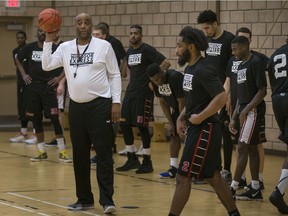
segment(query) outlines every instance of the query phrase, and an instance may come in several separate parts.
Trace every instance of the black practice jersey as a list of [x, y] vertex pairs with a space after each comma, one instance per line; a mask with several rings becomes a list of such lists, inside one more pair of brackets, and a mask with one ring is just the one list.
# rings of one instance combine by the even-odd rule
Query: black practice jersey
[[[185, 94], [185, 102], [186, 112], [185, 116], [188, 120], [192, 114], [197, 114], [201, 112], [205, 109], [215, 96], [224, 91], [223, 86], [217, 75], [217, 72], [213, 66], [207, 59], [201, 58], [197, 63], [191, 66], [188, 66], [185, 68], [183, 82], [183, 87]], [[218, 120], [218, 115], [216, 114], [208, 119], [214, 121]]]
[[149, 65], [153, 63], [156, 63], [160, 65], [165, 59], [165, 57], [154, 48], [146, 43], [142, 43], [142, 44], [139, 48], [135, 49], [134, 50], [131, 46], [128, 50], [127, 53], [127, 63], [130, 70], [130, 81], [127, 87], [126, 92], [130, 97], [144, 97], [146, 92], [144, 91], [148, 88], [148, 84], [150, 80], [146, 70]]
[[[38, 47], [37, 41], [32, 43], [31, 43], [23, 47], [17, 56], [18, 60], [22, 62], [26, 59], [29, 69], [29, 74], [33, 81], [34, 80], [42, 81], [46, 82], [50, 80], [50, 79], [58, 76], [62, 73], [63, 69], [64, 68], [59, 68], [48, 72], [43, 70], [42, 67], [42, 58], [43, 48]], [[56, 50], [57, 46], [53, 44], [52, 48], [53, 52]]]
[[[237, 99], [237, 75], [238, 67], [241, 62], [241, 61], [236, 59], [235, 56], [232, 56], [229, 61], [228, 63], [227, 70], [227, 75], [230, 79], [230, 93], [232, 109], [234, 109], [236, 105]], [[268, 64], [269, 58], [265, 55], [261, 53], [251, 50], [251, 53], [254, 54], [259, 57], [265, 67], [265, 69]], [[265, 74], [265, 71], [264, 72]]]
[[239, 105], [245, 105], [249, 103], [254, 97], [260, 89], [267, 86], [265, 71], [265, 67], [263, 63], [259, 57], [252, 53], [250, 59], [246, 62], [241, 62], [238, 67], [237, 78], [237, 89], [238, 95]]
[[229, 32], [224, 30], [222, 35], [218, 38], [217, 39], [209, 38], [208, 39], [209, 48], [205, 51], [205, 56], [210, 60], [212, 64], [216, 67], [217, 73], [222, 83], [223, 84], [224, 84], [226, 77], [226, 72], [227, 64], [229, 60], [232, 56], [231, 42], [236, 37], [231, 33]]
[[118, 64], [118, 66], [120, 66], [121, 60], [126, 56], [126, 52], [122, 44], [118, 39], [113, 36], [109, 35], [107, 39], [107, 40], [111, 45], [115, 53]]
[[287, 93], [288, 91], [288, 78], [287, 74], [288, 68], [288, 64], [287, 66], [288, 61], [287, 56], [288, 58], [288, 44], [286, 44], [276, 50], [271, 56], [268, 65], [268, 69], [270, 82], [272, 90], [272, 95], [282, 93]]
[[157, 86], [153, 83], [152, 83], [154, 88], [155, 96], [158, 97], [162, 97], [167, 103], [170, 107], [174, 109], [178, 109], [179, 105], [177, 99], [184, 97], [183, 84], [183, 74], [177, 71], [173, 70], [167, 70], [166, 73], [166, 81], [161, 86]]
[[[16, 71], [17, 81], [18, 85], [25, 85], [25, 83], [19, 70], [16, 64], [15, 59], [20, 51], [23, 47], [19, 47], [19, 45], [17, 48], [13, 49], [12, 53], [14, 62], [16, 67]], [[28, 74], [29, 72], [29, 70], [26, 59], [24, 59], [23, 62], [23, 66], [25, 70], [25, 72], [26, 70]]]

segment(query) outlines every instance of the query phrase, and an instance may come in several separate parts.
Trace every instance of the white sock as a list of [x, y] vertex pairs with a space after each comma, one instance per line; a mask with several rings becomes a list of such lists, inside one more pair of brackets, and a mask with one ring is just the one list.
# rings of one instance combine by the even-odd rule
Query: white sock
[[277, 186], [279, 190], [282, 195], [284, 194], [286, 189], [288, 185], [288, 169], [282, 169], [281, 174], [279, 181], [278, 186]]
[[237, 190], [239, 187], [239, 182], [238, 182], [234, 180], [232, 180], [231, 187], [235, 190]]
[[259, 181], [263, 182], [263, 173], [261, 172], [259, 172]]
[[170, 166], [172, 166], [176, 168], [178, 168], [178, 158], [170, 158]]
[[62, 137], [60, 138], [56, 138], [57, 142], [58, 148], [60, 152], [66, 148], [65, 145], [64, 138]]
[[252, 180], [251, 183], [252, 188], [256, 190], [259, 190], [260, 186], [259, 184], [259, 180]]
[[36, 131], [33, 127], [33, 133], [35, 136], [36, 132]]
[[22, 135], [27, 135], [27, 128], [21, 128], [20, 131]]
[[37, 144], [39, 150], [45, 152], [45, 143], [43, 142]]
[[135, 145], [134, 144], [132, 145], [125, 145], [125, 147], [127, 151], [127, 152], [134, 153], [135, 151]]
[[146, 148], [148, 149], [144, 148], [143, 149], [143, 154], [146, 155], [151, 155], [151, 148]]

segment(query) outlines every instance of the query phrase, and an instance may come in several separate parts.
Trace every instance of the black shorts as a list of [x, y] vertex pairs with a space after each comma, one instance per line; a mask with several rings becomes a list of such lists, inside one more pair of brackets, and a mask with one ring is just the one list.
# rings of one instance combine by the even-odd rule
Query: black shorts
[[59, 115], [58, 102], [56, 89], [45, 82], [39, 81], [32, 81], [32, 82], [29, 86], [28, 84], [27, 93], [28, 100], [27, 107], [27, 111], [30, 115], [34, 116], [38, 116], [43, 115], [42, 113], [44, 110], [44, 114], [46, 118], [50, 118], [52, 116], [57, 116]]
[[180, 114], [180, 113], [179, 109], [173, 109], [171, 115], [175, 130], [174, 133], [175, 135], [179, 136], [177, 132], [177, 120]]
[[274, 114], [278, 125], [281, 132], [282, 139], [281, 140], [287, 144], [288, 144], [288, 133], [287, 135], [288, 129], [288, 93], [279, 93], [281, 94], [276, 94], [272, 96], [272, 101]]
[[182, 156], [177, 173], [184, 176], [198, 178], [210, 178], [214, 176], [215, 171], [221, 169], [221, 127], [219, 122], [207, 122], [200, 125], [190, 125], [187, 130], [187, 135], [184, 143], [184, 147]]
[[131, 97], [125, 95], [124, 99], [122, 103], [120, 124], [125, 125], [129, 125], [137, 127], [139, 126], [142, 127], [148, 127], [151, 120], [153, 107], [153, 102], [154, 96], [153, 91], [151, 91], [144, 97], [135, 98], [135, 97], [131, 98]]
[[[242, 142], [247, 144], [256, 145], [266, 142], [265, 127], [265, 118], [266, 106], [265, 102], [261, 102], [257, 107], [257, 108], [252, 109], [248, 114], [247, 118], [243, 124], [240, 128], [239, 135], [239, 142]], [[239, 113], [246, 107], [244, 106], [240, 106]], [[239, 120], [239, 115], [237, 117]]]

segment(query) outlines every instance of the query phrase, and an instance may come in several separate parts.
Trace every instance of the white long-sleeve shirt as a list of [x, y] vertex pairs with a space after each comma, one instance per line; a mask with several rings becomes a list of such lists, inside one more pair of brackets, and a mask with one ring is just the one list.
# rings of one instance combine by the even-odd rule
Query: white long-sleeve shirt
[[[72, 100], [79, 103], [83, 103], [91, 101], [98, 97], [111, 98], [113, 103], [121, 103], [121, 77], [114, 51], [109, 42], [96, 38], [92, 37], [89, 45], [78, 45], [76, 43], [76, 39], [60, 44], [56, 51], [52, 55], [52, 42], [44, 42], [42, 61], [42, 67], [46, 72], [62, 66], [64, 67], [65, 74], [67, 81], [69, 94]], [[77, 48], [78, 47], [79, 52], [77, 55]], [[88, 49], [84, 50], [88, 46]]]

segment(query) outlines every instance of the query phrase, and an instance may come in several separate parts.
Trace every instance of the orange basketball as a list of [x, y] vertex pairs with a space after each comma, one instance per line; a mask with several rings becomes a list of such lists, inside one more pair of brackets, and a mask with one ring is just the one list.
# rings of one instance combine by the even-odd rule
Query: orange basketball
[[42, 30], [49, 33], [54, 32], [60, 29], [62, 23], [62, 19], [60, 15], [59, 11], [56, 10], [51, 8], [47, 8], [40, 12], [40, 13], [38, 16], [38, 27]]

